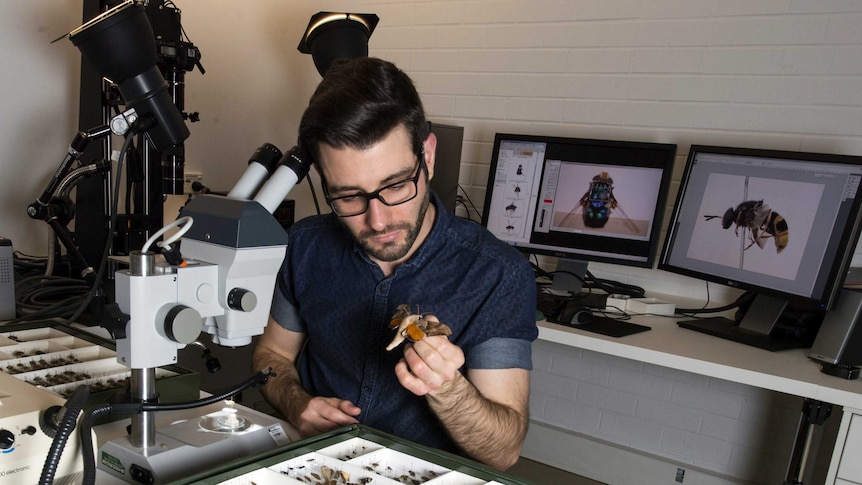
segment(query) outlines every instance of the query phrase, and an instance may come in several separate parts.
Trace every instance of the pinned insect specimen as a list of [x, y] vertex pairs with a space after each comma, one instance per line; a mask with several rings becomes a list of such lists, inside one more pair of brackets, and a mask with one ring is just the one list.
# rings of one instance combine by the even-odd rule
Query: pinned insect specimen
[[321, 473], [326, 484], [333, 483], [338, 484], [347, 482], [350, 478], [350, 474], [348, 472], [341, 470], [335, 470], [326, 466], [321, 466]]
[[739, 204], [735, 208], [731, 207], [726, 210], [723, 216], [711, 215], [704, 215], [706, 220], [721, 218], [722, 222], [722, 228], [726, 229], [735, 224], [735, 235], [739, 237], [740, 227], [750, 243], [743, 250], [747, 250], [757, 243], [760, 249], [764, 249], [766, 240], [772, 237], [778, 254], [788, 245], [789, 233], [787, 221], [781, 215], [774, 211], [761, 199], [744, 201]]
[[386, 348], [387, 351], [391, 351], [399, 345], [406, 339], [414, 342], [418, 342], [427, 336], [444, 335], [448, 336], [452, 334], [451, 328], [439, 321], [437, 317], [431, 314], [413, 314], [410, 309], [409, 305], [403, 304], [398, 306], [396, 311], [391, 320], [389, 325], [391, 329], [396, 330], [396, 335]]
[[604, 228], [615, 210], [618, 214], [615, 218], [630, 232], [636, 234], [640, 233], [639, 229], [631, 219], [625, 214], [619, 202], [614, 195], [614, 179], [606, 172], [601, 172], [593, 177], [586, 192], [579, 200], [575, 206], [562, 220], [559, 225], [565, 226], [568, 218], [580, 216], [585, 227], [597, 229]]

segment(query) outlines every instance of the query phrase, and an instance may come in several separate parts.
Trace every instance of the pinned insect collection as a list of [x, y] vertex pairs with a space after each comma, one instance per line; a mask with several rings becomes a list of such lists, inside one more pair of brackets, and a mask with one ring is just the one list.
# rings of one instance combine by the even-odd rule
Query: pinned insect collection
[[298, 485], [434, 485], [500, 485], [501, 482], [485, 480], [460, 471], [456, 471], [411, 455], [359, 437], [353, 437], [339, 443], [293, 458], [270, 467], [246, 474], [221, 483], [221, 485]]
[[[59, 330], [50, 328], [36, 328], [24, 330], [0, 333], [0, 370], [30, 384], [47, 389], [68, 398], [76, 387], [81, 384], [87, 384], [92, 392], [121, 388], [125, 386], [130, 369], [117, 363], [115, 352], [107, 348], [73, 336]], [[174, 375], [174, 373], [160, 368], [157, 372], [157, 378]]]

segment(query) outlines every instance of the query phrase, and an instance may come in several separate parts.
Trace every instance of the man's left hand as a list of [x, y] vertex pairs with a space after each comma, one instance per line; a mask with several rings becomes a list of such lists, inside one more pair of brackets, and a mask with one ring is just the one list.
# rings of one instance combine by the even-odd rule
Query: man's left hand
[[466, 360], [461, 348], [450, 342], [446, 336], [430, 336], [419, 341], [405, 346], [404, 357], [396, 364], [395, 371], [401, 385], [418, 396], [423, 396], [442, 388], [460, 376], [460, 369]]

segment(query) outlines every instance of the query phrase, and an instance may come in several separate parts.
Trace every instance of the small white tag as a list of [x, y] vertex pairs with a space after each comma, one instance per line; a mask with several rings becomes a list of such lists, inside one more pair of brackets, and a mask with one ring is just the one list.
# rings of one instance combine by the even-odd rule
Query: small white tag
[[271, 436], [278, 445], [286, 444], [290, 442], [290, 439], [282, 428], [281, 424], [276, 423], [268, 427], [268, 431]]

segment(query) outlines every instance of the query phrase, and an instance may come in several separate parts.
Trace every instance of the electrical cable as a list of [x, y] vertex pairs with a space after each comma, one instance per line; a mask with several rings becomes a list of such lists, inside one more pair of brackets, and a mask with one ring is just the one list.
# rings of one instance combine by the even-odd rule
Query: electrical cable
[[[83, 313], [95, 297], [101, 286], [107, 264], [108, 258], [117, 221], [117, 213], [119, 201], [119, 188], [125, 155], [134, 138], [135, 131], [138, 131], [134, 129], [128, 133], [118, 156], [117, 167], [115, 176], [114, 191], [112, 198], [112, 209], [109, 228], [109, 233], [107, 237], [94, 282], [84, 301], [80, 305], [74, 314], [66, 320], [65, 324], [69, 325], [75, 322]], [[146, 123], [141, 123], [140, 131], [150, 127], [143, 128]]]
[[52, 234], [48, 239], [47, 259], [46, 260], [45, 269], [43, 273], [45, 276], [49, 276], [54, 273], [55, 261], [55, 254], [56, 250], [57, 238]]
[[26, 277], [46, 274], [45, 270], [47, 258], [28, 255], [20, 252], [21, 251], [13, 251], [13, 266], [17, 282]]
[[[167, 7], [172, 8], [178, 12], [182, 12], [181, 11], [172, 0], [164, 0], [164, 6]], [[178, 26], [182, 35], [188, 43], [192, 43], [190, 38], [185, 31], [182, 25], [180, 23]]]
[[478, 216], [480, 222], [482, 219], [482, 214], [478, 210], [473, 202], [470, 198], [465, 189], [458, 183], [458, 189], [460, 189], [463, 194], [464, 199], [469, 203], [469, 208], [465, 203], [464, 205], [467, 212], [467, 220], [473, 221], [470, 215], [470, 211], [469, 210], [471, 206], [473, 210]]
[[139, 130], [144, 131], [149, 128], [146, 123], [141, 123], [137, 130], [134, 128], [128, 133], [119, 153], [116, 172], [115, 176], [114, 191], [112, 198], [112, 209], [109, 228], [109, 232], [100, 261], [94, 284], [88, 293], [87, 297], [72, 317], [67, 320], [66, 325], [74, 323], [87, 308], [99, 290], [103, 279], [112, 243], [113, 236], [115, 231], [118, 217], [117, 213], [119, 201], [119, 183], [121, 179], [122, 171], [125, 155], [134, 138], [135, 132]]
[[[561, 274], [565, 274], [574, 277], [582, 283], [582, 287], [589, 293], [594, 289], [600, 289], [609, 295], [616, 294], [620, 294], [635, 298], [642, 298], [645, 294], [645, 290], [641, 287], [612, 280], [597, 278], [592, 273], [587, 270], [584, 277], [569, 271], [559, 270], [550, 272], [542, 271], [542, 276], [550, 277], [552, 280], [554, 275]], [[533, 267], [538, 269], [538, 266]]]
[[687, 316], [694, 316], [703, 313], [718, 313], [730, 310], [738, 307], [749, 302], [755, 298], [756, 294], [750, 291], [747, 291], [741, 295], [733, 302], [720, 307], [691, 309], [681, 308], [676, 308], [676, 314]]
[[17, 318], [3, 322], [3, 325], [54, 318], [62, 318], [73, 313], [80, 303], [82, 297], [88, 292], [90, 287], [81, 280], [69, 278], [41, 274], [17, 280], [15, 285]]
[[318, 215], [322, 214], [317, 196], [310, 174], [305, 177], [308, 183], [314, 205], [316, 210], [316, 214]]
[[645, 290], [641, 287], [612, 280], [603, 279], [597, 278], [587, 270], [586, 273], [587, 280], [593, 282], [596, 286], [604, 291], [608, 294], [621, 294], [636, 298], [641, 298], [645, 296]]
[[157, 239], [170, 230], [177, 226], [182, 225], [180, 229], [170, 237], [156, 244], [161, 248], [169, 248], [172, 243], [180, 239], [193, 225], [193, 218], [189, 216], [184, 216], [170, 222], [155, 233], [146, 241], [141, 250], [142, 254], [148, 252], [151, 245], [155, 243]]
[[74, 391], [61, 410], [62, 414], [51, 445], [47, 454], [45, 460], [40, 477], [39, 485], [50, 485], [54, 483], [54, 478], [67, 441], [72, 432], [75, 428], [78, 416], [86, 404], [86, 401], [89, 396], [89, 388], [85, 385], [79, 385]]

